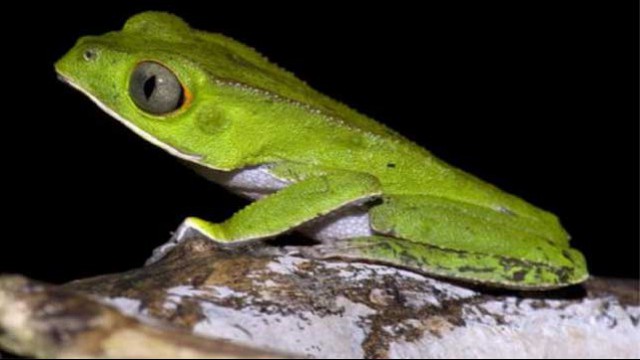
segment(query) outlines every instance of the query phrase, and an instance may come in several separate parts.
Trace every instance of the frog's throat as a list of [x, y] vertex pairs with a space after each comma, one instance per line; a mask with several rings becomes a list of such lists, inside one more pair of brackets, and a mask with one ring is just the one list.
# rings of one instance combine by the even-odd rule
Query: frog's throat
[[181, 159], [208, 167], [208, 165], [202, 162], [202, 156], [196, 155], [188, 154], [168, 145], [141, 129], [106, 105], [93, 95], [63, 75], [61, 74], [57, 74], [59, 79], [68, 85], [84, 94], [102, 110], [141, 137], [145, 140], [156, 146]]

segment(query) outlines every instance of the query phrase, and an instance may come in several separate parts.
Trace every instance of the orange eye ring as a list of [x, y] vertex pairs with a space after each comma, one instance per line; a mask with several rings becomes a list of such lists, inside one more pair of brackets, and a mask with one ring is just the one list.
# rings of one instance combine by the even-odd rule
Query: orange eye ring
[[182, 88], [183, 92], [183, 97], [184, 97], [182, 105], [175, 111], [179, 111], [181, 112], [186, 110], [191, 104], [193, 100], [193, 94], [190, 89], [183, 84], [181, 83]]

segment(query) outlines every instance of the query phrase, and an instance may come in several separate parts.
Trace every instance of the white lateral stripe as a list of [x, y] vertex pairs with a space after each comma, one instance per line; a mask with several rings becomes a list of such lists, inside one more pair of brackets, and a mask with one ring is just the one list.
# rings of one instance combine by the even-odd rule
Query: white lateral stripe
[[174, 148], [162, 142], [124, 118], [103, 103], [93, 95], [87, 91], [71, 81], [62, 75], [65, 82], [85, 95], [95, 103], [99, 108], [137, 134], [147, 141], [159, 147], [172, 155], [185, 160], [193, 162], [200, 163], [201, 156], [185, 154]]

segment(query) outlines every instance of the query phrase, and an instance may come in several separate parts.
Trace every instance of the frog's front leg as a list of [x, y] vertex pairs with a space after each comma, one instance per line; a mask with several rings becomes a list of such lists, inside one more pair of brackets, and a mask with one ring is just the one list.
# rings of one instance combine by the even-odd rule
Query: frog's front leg
[[379, 181], [374, 177], [368, 174], [352, 172], [338, 172], [319, 176], [308, 178], [295, 183], [275, 193], [254, 202], [238, 212], [222, 223], [213, 223], [197, 218], [191, 217], [185, 220], [185, 225], [193, 228], [212, 240], [221, 243], [236, 243], [273, 237], [293, 229], [309, 221], [355, 202], [379, 196], [382, 192]]

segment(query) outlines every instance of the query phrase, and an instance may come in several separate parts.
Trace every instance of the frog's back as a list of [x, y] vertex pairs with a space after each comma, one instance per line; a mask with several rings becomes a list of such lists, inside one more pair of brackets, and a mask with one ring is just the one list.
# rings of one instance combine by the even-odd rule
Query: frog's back
[[273, 63], [254, 49], [224, 35], [196, 30], [192, 28], [181, 19], [171, 14], [160, 12], [145, 12], [129, 18], [122, 31], [132, 34], [141, 34], [141, 41], [148, 41], [149, 35], [157, 37], [157, 47], [161, 48], [163, 42], [171, 51], [180, 53], [190, 60], [198, 63], [201, 68], [212, 69], [210, 75], [218, 82], [254, 90], [262, 91], [272, 97], [302, 106], [335, 119], [354, 128], [386, 138], [401, 138], [396, 132], [315, 90], [291, 73]]

